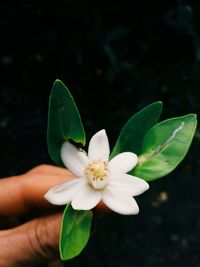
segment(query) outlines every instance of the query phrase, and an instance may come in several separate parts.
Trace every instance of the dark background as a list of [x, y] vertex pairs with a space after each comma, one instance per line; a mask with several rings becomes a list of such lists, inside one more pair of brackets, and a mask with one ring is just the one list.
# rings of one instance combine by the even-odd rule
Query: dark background
[[[87, 141], [99, 129], [106, 128], [112, 146], [121, 128], [130, 116], [146, 105], [158, 100], [164, 101], [164, 108], [162, 119], [193, 113], [200, 113], [200, 1], [144, 1], [97, 1], [65, 0], [59, 1], [1, 1], [0, 6], [0, 138], [1, 158], [0, 176], [4, 177], [22, 173], [41, 163], [52, 163], [48, 155], [46, 141], [46, 133], [48, 106], [48, 99], [54, 79], [59, 78], [67, 85], [75, 99], [88, 135]], [[137, 216], [123, 216], [112, 214], [94, 222], [94, 232], [84, 252], [77, 258], [69, 262], [66, 266], [96, 266], [137, 267], [200, 266], [200, 203], [199, 136], [198, 130], [195, 139], [187, 156], [174, 172], [163, 179], [151, 183], [151, 189], [143, 195], [137, 198], [141, 213]]]

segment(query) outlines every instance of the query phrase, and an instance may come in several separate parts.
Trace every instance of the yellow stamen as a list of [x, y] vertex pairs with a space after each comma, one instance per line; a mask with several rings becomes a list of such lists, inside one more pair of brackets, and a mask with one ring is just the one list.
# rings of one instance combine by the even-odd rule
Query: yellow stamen
[[96, 189], [100, 189], [104, 188], [107, 183], [107, 179], [109, 171], [108, 167], [108, 163], [107, 161], [99, 160], [94, 160], [87, 165], [84, 171], [84, 174], [89, 183]]

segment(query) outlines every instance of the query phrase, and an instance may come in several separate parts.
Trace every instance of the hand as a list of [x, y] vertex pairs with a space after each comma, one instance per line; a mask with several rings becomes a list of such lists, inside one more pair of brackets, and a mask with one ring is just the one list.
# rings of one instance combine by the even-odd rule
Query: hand
[[[42, 263], [47, 263], [59, 258], [58, 244], [60, 227], [63, 207], [53, 206], [46, 201], [43, 196], [50, 188], [68, 179], [72, 179], [73, 177], [71, 173], [65, 169], [47, 165], [41, 165], [22, 175], [3, 179], [0, 180], [0, 215], [3, 219], [0, 225], [1, 229], [5, 229], [0, 231], [0, 267], [36, 266]], [[23, 215], [24, 214], [28, 214], [25, 216], [38, 215], [34, 218], [20, 225], [15, 216]], [[101, 204], [97, 210], [101, 213], [106, 211], [105, 207]], [[9, 222], [10, 225], [4, 225]], [[8, 229], [11, 225], [13, 227]]]

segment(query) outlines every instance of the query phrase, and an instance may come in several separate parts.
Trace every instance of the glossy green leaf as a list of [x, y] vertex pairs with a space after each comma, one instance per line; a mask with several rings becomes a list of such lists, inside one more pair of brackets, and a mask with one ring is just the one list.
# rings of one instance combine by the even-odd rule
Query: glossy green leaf
[[169, 119], [161, 122], [156, 125], [147, 132], [144, 138], [142, 152], [139, 158], [139, 162], [135, 169], [130, 173], [148, 181], [154, 180], [164, 176], [171, 172], [184, 158], [188, 150], [193, 138], [197, 124], [196, 115], [190, 114], [185, 116], [176, 118]]
[[92, 219], [92, 211], [81, 211], [75, 210], [71, 207], [70, 203], [65, 209], [63, 216], [61, 230], [59, 247], [60, 251], [60, 255], [62, 260], [67, 260], [71, 259], [80, 254], [82, 250], [83, 250], [87, 243], [90, 235], [90, 231]]
[[133, 152], [137, 154], [141, 153], [142, 144], [145, 133], [157, 123], [160, 117], [160, 115], [162, 111], [162, 102], [154, 102], [143, 109], [131, 117], [128, 121], [124, 126], [121, 131], [117, 141], [111, 154], [111, 158], [120, 153], [126, 151]]
[[80, 144], [85, 145], [85, 134], [84, 130], [79, 113], [72, 96], [67, 88], [60, 80], [56, 80], [53, 86], [49, 101], [48, 126], [47, 134], [47, 138], [48, 148], [49, 154], [54, 162], [59, 166], [63, 166], [62, 162], [60, 158], [60, 151], [62, 143], [67, 140], [70, 139], [77, 143], [82, 143]]

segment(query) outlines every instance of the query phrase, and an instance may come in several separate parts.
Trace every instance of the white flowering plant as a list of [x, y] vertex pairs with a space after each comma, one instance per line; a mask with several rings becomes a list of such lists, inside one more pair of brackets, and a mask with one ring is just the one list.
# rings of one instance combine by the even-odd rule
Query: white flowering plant
[[197, 121], [195, 113], [184, 116], [168, 119], [158, 123], [162, 109], [162, 102], [156, 102], [149, 105], [131, 117], [124, 126], [121, 131], [114, 147], [111, 152], [107, 135], [105, 130], [101, 130], [94, 134], [88, 145], [88, 153], [85, 152], [84, 147], [86, 143], [85, 133], [79, 112], [72, 96], [67, 88], [60, 80], [56, 80], [53, 86], [49, 102], [48, 127], [47, 135], [48, 139], [48, 148], [49, 154], [56, 165], [68, 168], [74, 174], [75, 178], [58, 185], [48, 191], [44, 197], [51, 203], [57, 205], [66, 205], [63, 215], [59, 246], [61, 259], [66, 260], [71, 259], [80, 254], [87, 243], [90, 235], [90, 231], [93, 214], [93, 208], [101, 201], [110, 209], [122, 215], [133, 215], [139, 213], [139, 207], [133, 197], [141, 194], [149, 188], [149, 182], [167, 175], [182, 161], [186, 154], [192, 141], [195, 132]]

